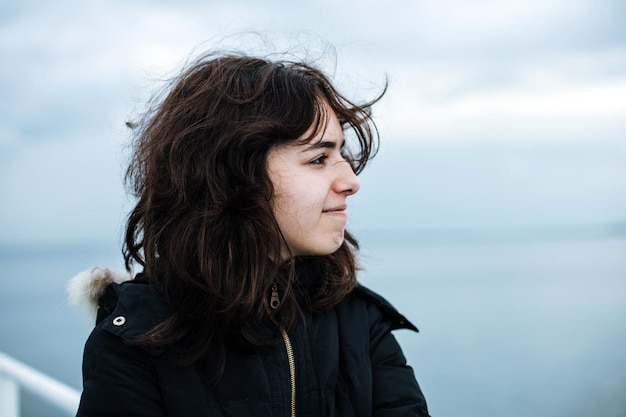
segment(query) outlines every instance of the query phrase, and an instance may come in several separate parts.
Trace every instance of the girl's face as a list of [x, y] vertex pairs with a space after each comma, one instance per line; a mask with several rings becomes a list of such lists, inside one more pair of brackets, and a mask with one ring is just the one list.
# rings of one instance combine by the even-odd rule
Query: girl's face
[[267, 162], [268, 175], [274, 186], [273, 210], [278, 224], [289, 248], [294, 256], [311, 255], [325, 255], [333, 253], [340, 247], [344, 239], [344, 231], [347, 220], [347, 197], [359, 191], [360, 182], [350, 165], [344, 158], [342, 152], [344, 141], [342, 129], [332, 109], [326, 104], [327, 120], [327, 127], [308, 143], [294, 142], [278, 146], [269, 152]]

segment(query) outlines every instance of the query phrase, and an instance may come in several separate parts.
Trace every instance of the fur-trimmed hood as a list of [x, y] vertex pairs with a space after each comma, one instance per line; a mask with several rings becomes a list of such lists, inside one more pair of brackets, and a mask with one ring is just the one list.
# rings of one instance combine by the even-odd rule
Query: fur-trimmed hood
[[83, 271], [71, 278], [67, 287], [67, 292], [69, 303], [85, 311], [94, 320], [97, 314], [99, 297], [103, 294], [107, 286], [113, 283], [120, 283], [134, 279], [134, 277], [131, 273], [124, 271], [114, 271], [105, 267], [97, 266], [96, 267]]

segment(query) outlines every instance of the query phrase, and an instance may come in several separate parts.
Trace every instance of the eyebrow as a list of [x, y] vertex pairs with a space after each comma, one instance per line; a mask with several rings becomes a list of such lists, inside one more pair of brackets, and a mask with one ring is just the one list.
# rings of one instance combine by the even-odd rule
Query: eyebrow
[[[301, 151], [301, 152], [305, 152], [316, 149], [335, 149], [337, 146], [337, 142], [333, 141], [320, 141], [310, 144]], [[340, 144], [339, 147], [340, 149], [344, 148], [345, 144], [345, 139], [342, 139]]]

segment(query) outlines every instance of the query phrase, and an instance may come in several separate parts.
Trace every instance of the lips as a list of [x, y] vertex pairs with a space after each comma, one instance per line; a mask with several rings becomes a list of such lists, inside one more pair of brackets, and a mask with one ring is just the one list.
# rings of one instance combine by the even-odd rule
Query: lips
[[345, 205], [341, 205], [323, 210], [324, 213], [345, 213], [346, 209], [347, 209], [347, 205], [343, 204]]

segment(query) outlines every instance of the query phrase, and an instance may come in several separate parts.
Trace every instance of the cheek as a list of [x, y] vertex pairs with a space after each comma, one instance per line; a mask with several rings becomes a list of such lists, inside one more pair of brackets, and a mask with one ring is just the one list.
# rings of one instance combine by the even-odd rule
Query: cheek
[[277, 220], [281, 228], [288, 226], [287, 223], [292, 223], [297, 216], [297, 212], [299, 211], [298, 203], [299, 199], [297, 194], [294, 193], [289, 184], [284, 181], [282, 181], [274, 185], [273, 210]]
[[297, 209], [294, 205], [294, 198], [287, 194], [282, 193], [280, 194], [276, 194], [274, 198], [273, 205], [274, 212], [277, 217], [279, 221], [289, 216], [293, 212]]
[[317, 224], [321, 215], [324, 200], [314, 187], [303, 187], [291, 188], [287, 187], [280, 190], [276, 190], [274, 201], [274, 213], [283, 233], [295, 233], [304, 232]]
[[320, 194], [320, 187], [314, 182], [300, 176], [294, 176], [283, 179], [275, 185], [275, 205], [277, 209], [281, 209], [286, 212], [306, 211], [315, 208], [318, 204], [323, 203], [323, 198]]

